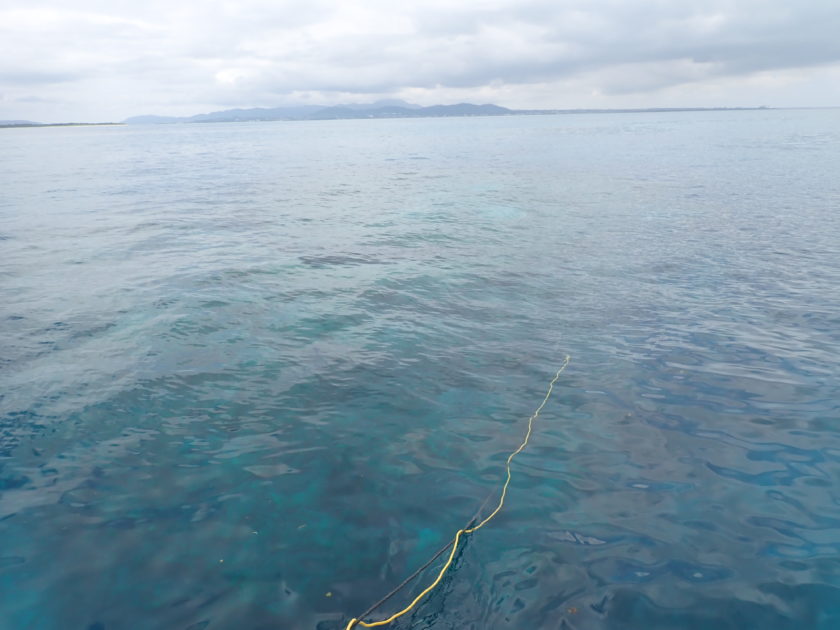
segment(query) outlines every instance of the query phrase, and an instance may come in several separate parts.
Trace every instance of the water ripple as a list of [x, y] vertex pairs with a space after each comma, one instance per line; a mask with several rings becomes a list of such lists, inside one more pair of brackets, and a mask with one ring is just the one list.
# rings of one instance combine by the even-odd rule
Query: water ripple
[[840, 230], [834, 113], [769, 111], [452, 120], [330, 121], [303, 124], [189, 125], [8, 131], [0, 243], [0, 538], [0, 617], [11, 628], [112, 630], [258, 627], [338, 629], [422, 563], [498, 491], [505, 461], [566, 352], [574, 357], [517, 463], [504, 513], [465, 544], [443, 585], [395, 628], [735, 629], [832, 629], [840, 625], [840, 436], [837, 431], [840, 335]]

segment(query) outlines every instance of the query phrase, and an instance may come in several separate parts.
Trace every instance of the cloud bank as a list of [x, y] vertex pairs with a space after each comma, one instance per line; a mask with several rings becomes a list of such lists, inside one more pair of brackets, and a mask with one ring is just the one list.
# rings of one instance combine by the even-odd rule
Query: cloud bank
[[810, 0], [804, 3], [774, 0], [648, 0], [477, 0], [455, 3], [436, 0], [403, 3], [342, 0], [243, 0], [236, 2], [82, 0], [72, 3], [7, 0], [0, 12], [0, 117], [46, 120], [106, 120], [144, 113], [183, 115], [219, 108], [369, 101], [391, 96], [424, 104], [474, 101], [515, 107], [778, 106], [840, 105], [840, 7], [835, 0]]

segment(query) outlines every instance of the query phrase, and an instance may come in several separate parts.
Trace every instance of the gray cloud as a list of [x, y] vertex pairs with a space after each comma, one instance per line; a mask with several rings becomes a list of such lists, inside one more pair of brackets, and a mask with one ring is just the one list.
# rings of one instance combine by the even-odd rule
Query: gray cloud
[[[0, 12], [0, 89], [7, 95], [0, 106], [0, 118], [31, 117], [20, 99], [42, 99], [44, 106], [35, 110], [55, 120], [65, 117], [49, 103], [59, 101], [74, 118], [117, 118], [144, 112], [189, 113], [221, 106], [252, 106], [311, 101], [327, 103], [395, 95], [426, 101], [488, 100], [519, 107], [714, 105], [699, 98], [778, 100], [779, 105], [830, 105], [838, 96], [835, 78], [840, 70], [840, 10], [835, 0], [794, 3], [778, 0], [653, 0], [642, 3], [628, 0], [478, 0], [458, 4], [436, 0], [398, 5], [378, 0], [359, 2], [332, 0], [245, 0], [235, 3], [78, 0], [69, 11], [65, 2], [47, 1], [34, 8], [20, 0], [8, 0]], [[811, 102], [792, 102], [792, 85], [798, 98]]]

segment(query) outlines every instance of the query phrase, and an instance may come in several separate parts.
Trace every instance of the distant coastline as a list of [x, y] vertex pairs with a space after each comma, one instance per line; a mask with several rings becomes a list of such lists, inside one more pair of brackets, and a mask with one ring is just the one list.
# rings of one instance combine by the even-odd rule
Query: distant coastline
[[120, 126], [126, 124], [122, 122], [108, 122], [86, 123], [71, 122], [53, 123], [43, 123], [28, 121], [0, 121], [0, 128], [21, 128], [44, 127], [65, 127], [88, 126]]
[[368, 104], [350, 104], [334, 106], [297, 106], [270, 108], [232, 109], [181, 117], [150, 115], [135, 116], [119, 122], [76, 123], [72, 122], [42, 123], [25, 120], [0, 121], [0, 128], [94, 126], [171, 124], [248, 122], [334, 120], [357, 119], [381, 119], [536, 115], [608, 114], [623, 113], [655, 113], [721, 111], [750, 111], [776, 109], [764, 106], [756, 107], [678, 107], [599, 109], [589, 108], [567, 109], [511, 109], [491, 104], [476, 105], [469, 103], [446, 105], [421, 106], [397, 100], [386, 100]]
[[424, 107], [398, 100], [386, 100], [368, 104], [353, 104], [333, 106], [306, 106], [225, 110], [186, 117], [170, 117], [150, 115], [132, 117], [125, 120], [125, 124], [158, 124], [220, 122], [250, 122], [360, 119], [373, 119], [496, 116], [581, 114], [600, 113], [646, 113], [661, 112], [758, 110], [769, 108], [763, 107], [672, 108], [578, 109], [511, 109], [492, 104], [477, 105], [470, 103], [461, 103], [453, 105], [436, 105]]

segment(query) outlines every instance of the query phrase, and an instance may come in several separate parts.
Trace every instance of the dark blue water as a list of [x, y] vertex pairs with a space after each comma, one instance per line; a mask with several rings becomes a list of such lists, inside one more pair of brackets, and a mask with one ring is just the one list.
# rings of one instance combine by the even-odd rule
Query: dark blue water
[[[515, 469], [507, 506], [492, 523], [470, 538], [441, 587], [393, 628], [638, 630], [669, 629], [835, 629], [840, 624], [840, 110], [566, 116], [2, 130], [0, 147], [0, 627], [5, 630], [338, 629], [388, 591], [454, 534], [500, 482], [505, 461], [567, 352], [572, 359]], [[374, 617], [395, 611], [420, 590], [418, 585]]]

